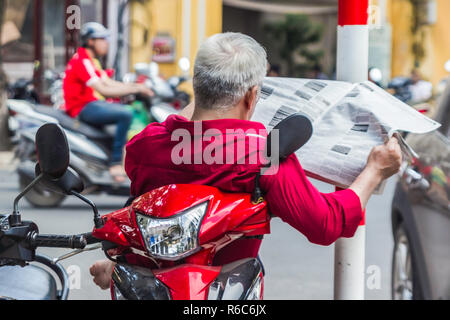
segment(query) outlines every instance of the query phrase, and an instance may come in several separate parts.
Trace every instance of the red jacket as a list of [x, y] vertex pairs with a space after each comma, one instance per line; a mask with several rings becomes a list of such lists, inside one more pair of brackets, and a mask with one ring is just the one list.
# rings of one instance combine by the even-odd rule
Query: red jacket
[[[205, 138], [195, 148], [193, 141], [190, 155], [184, 155], [191, 159], [191, 164], [174, 164], [172, 153], [181, 140], [173, 138], [173, 132], [178, 129], [186, 129], [192, 136], [194, 132], [194, 123], [180, 116], [170, 116], [164, 124], [153, 123], [136, 136], [127, 144], [125, 165], [126, 171], [131, 181], [131, 193], [136, 197], [158, 187], [170, 184], [197, 184], [214, 186], [224, 191], [235, 192], [253, 192], [255, 176], [262, 166], [259, 160], [255, 163], [255, 153], [263, 151], [267, 134], [262, 123], [233, 119], [201, 121], [203, 135], [210, 136], [216, 132], [215, 137]], [[261, 175], [261, 188], [265, 194], [265, 198], [272, 213], [305, 235], [311, 242], [322, 245], [330, 245], [340, 237], [352, 237], [362, 219], [362, 211], [359, 197], [350, 189], [327, 194], [320, 193], [308, 180], [296, 156], [292, 155], [281, 163], [277, 175]], [[249, 256], [256, 256], [261, 241], [248, 241], [239, 243], [239, 253], [232, 248], [222, 250], [223, 259], [218, 259], [223, 262]], [[232, 163], [217, 164], [195, 163], [196, 156], [213, 146], [216, 151], [219, 144], [224, 155], [234, 155]], [[252, 132], [238, 136], [237, 141], [244, 142], [245, 151], [233, 149], [238, 143], [233, 144], [227, 143], [230, 129], [242, 129], [243, 133]]]

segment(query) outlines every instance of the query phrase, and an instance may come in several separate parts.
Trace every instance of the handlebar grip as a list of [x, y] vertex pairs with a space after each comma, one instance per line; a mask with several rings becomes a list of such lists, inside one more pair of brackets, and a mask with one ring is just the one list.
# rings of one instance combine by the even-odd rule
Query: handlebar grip
[[86, 240], [87, 244], [88, 245], [96, 243], [99, 243], [103, 241], [100, 239], [95, 238], [92, 234], [92, 232], [90, 232], [88, 233], [81, 234], [78, 236], [84, 236]]
[[42, 235], [34, 234], [31, 238], [31, 243], [33, 247], [47, 247], [64, 248], [79, 249], [83, 249], [86, 247], [87, 243], [85, 236], [81, 235], [75, 235], [71, 236], [63, 235]]

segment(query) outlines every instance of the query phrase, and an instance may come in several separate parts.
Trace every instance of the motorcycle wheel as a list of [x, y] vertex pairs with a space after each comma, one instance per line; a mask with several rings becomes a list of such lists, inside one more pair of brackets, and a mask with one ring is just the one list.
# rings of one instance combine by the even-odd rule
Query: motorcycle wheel
[[[46, 190], [38, 185], [37, 185], [32, 189], [24, 196], [27, 201], [34, 207], [41, 208], [46, 208], [57, 207], [65, 199], [65, 195]], [[19, 175], [19, 185], [21, 192], [30, 184], [32, 180], [27, 177], [23, 175]]]

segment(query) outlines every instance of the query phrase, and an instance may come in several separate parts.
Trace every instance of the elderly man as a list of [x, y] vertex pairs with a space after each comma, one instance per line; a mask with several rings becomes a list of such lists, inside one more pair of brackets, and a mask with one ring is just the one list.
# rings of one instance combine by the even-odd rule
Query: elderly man
[[[222, 143], [223, 150], [231, 152], [226, 136], [229, 129], [259, 132], [264, 131], [264, 126], [260, 123], [250, 121], [259, 97], [260, 89], [267, 71], [267, 59], [265, 50], [252, 38], [238, 33], [225, 33], [212, 36], [203, 43], [198, 52], [195, 63], [194, 78], [195, 105], [191, 105], [180, 115], [170, 117], [163, 124], [153, 123], [127, 144], [126, 170], [132, 182], [132, 195], [137, 196], [159, 187], [170, 184], [195, 184], [210, 185], [229, 192], [253, 192], [255, 176], [264, 164], [241, 160], [233, 153], [234, 161], [208, 164], [203, 161], [174, 162], [172, 153], [178, 142], [173, 133], [178, 129], [184, 129], [193, 135], [200, 122], [202, 134], [211, 129], [217, 130], [224, 136], [216, 141], [203, 141], [200, 150], [193, 148], [187, 158], [194, 159], [213, 143]], [[322, 194], [309, 182], [296, 156], [292, 155], [281, 163], [276, 174], [261, 176], [260, 184], [271, 212], [306, 236], [311, 242], [322, 245], [329, 245], [341, 237], [352, 237], [362, 219], [362, 210], [378, 184], [398, 171], [401, 164], [401, 152], [397, 141], [394, 137], [384, 145], [374, 148], [368, 158], [366, 167], [349, 189], [328, 194]], [[240, 239], [219, 251], [213, 263], [218, 266], [246, 257], [256, 257], [261, 243], [261, 239]], [[101, 261], [90, 267], [96, 283], [103, 288], [108, 288], [113, 265], [108, 261]], [[248, 161], [255, 148], [249, 136], [243, 138], [247, 147], [243, 159]]]

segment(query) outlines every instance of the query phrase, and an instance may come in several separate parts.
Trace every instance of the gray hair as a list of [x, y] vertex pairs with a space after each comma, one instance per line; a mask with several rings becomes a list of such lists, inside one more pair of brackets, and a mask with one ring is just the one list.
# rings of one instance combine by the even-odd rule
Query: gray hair
[[244, 34], [227, 32], [214, 35], [208, 38], [200, 47], [195, 61], [193, 81], [196, 105], [202, 108], [209, 109], [213, 109], [224, 108], [236, 105], [244, 96], [249, 89], [255, 86], [261, 85], [267, 72], [267, 55], [265, 49], [256, 41], [252, 38]]

